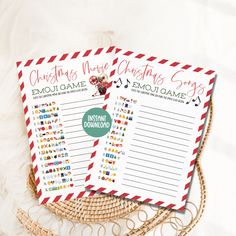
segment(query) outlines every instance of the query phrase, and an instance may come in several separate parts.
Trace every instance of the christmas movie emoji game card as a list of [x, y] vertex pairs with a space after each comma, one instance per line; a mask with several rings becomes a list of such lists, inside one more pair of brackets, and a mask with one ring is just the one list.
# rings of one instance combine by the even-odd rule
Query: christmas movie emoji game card
[[195, 162], [205, 123], [216, 76], [214, 71], [177, 62], [172, 62], [165, 59], [123, 50], [117, 48], [111, 72], [112, 86], [107, 96], [106, 107], [112, 118], [112, 125], [108, 134], [95, 141], [96, 150], [92, 154], [85, 183], [86, 189], [118, 196], [179, 210], [183, 210], [187, 199]]
[[28, 136], [38, 194], [40, 203], [55, 202], [61, 200], [67, 200], [82, 197], [87, 195], [84, 186], [84, 179], [87, 174], [87, 168], [90, 156], [93, 148], [94, 138], [88, 135], [82, 128], [82, 118], [84, 113], [91, 108], [96, 107], [103, 107], [104, 103], [104, 96], [111, 83], [110, 78], [108, 77], [114, 53], [114, 47], [107, 47], [64, 54], [17, 62], [17, 67]]

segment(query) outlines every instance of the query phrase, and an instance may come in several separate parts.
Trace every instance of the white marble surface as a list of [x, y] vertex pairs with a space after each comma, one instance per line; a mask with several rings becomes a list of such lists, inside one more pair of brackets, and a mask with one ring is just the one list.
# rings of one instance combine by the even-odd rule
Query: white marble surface
[[15, 65], [16, 59], [25, 59], [66, 52], [72, 52], [79, 49], [108, 45], [112, 43], [124, 48], [188, 63], [215, 69], [219, 73], [214, 96], [215, 113], [213, 127], [207, 146], [202, 157], [202, 161], [207, 183], [208, 193], [207, 208], [201, 221], [191, 235], [198, 236], [231, 236], [236, 235], [235, 215], [236, 207], [235, 201], [236, 197], [235, 181], [236, 177], [236, 144], [235, 133], [236, 111], [235, 107], [236, 71], [235, 63], [236, 49], [236, 0], [181, 0], [177, 1], [163, 0], [66, 0], [0, 0], [0, 155], [0, 235], [25, 235], [15, 218], [15, 210], [24, 200], [24, 194], [27, 190], [25, 181], [27, 173], [27, 166], [30, 161], [26, 134]]

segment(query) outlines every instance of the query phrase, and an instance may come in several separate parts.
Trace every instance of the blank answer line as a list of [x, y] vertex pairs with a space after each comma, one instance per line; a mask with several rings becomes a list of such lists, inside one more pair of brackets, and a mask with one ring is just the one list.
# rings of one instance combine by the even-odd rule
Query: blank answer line
[[162, 159], [171, 161], [179, 163], [184, 163], [184, 162], [171, 159], [163, 157], [157, 156], [158, 155], [154, 155], [147, 153], [145, 153], [137, 151], [130, 149], [131, 152], [137, 153], [145, 155], [154, 157]]
[[67, 139], [71, 139], [83, 137], [87, 137], [89, 135], [84, 135], [80, 136], [76, 136], [67, 138]]
[[83, 131], [83, 129], [79, 129], [81, 130], [69, 131], [65, 132], [66, 134], [79, 132]]
[[82, 120], [82, 118], [74, 118], [76, 119], [64, 120], [64, 122], [69, 122], [78, 120]]
[[164, 193], [151, 190], [150, 190], [143, 188], [138, 187], [126, 184], [121, 183], [123, 184], [122, 185], [129, 187], [130, 187], [143, 190], [150, 192], [156, 193], [169, 196], [171, 197], [175, 197], [176, 196]]
[[169, 184], [171, 183], [164, 182], [157, 180], [148, 178], [141, 176], [131, 174], [127, 173], [124, 173], [125, 175], [134, 177], [144, 179], [155, 182], [157, 182], [168, 185], [176, 187], [178, 187], [178, 185], [174, 184]]
[[76, 125], [64, 126], [64, 128], [69, 128], [78, 126], [82, 126], [82, 124], [78, 124]]
[[178, 125], [171, 123], [158, 120], [145, 117], [141, 116], [137, 116], [140, 118], [150, 120], [161, 123], [170, 125], [178, 127], [185, 129], [191, 130], [193, 129], [185, 126]]
[[61, 103], [61, 105], [64, 105], [76, 103], [89, 101], [101, 99], [104, 99], [104, 96], [100, 96], [102, 97], [98, 97], [90, 99], [89, 99], [78, 101], [74, 101], [65, 103]]
[[94, 141], [93, 139], [89, 140], [86, 140], [72, 143], [68, 143], [68, 145], [70, 145], [82, 143]]
[[88, 173], [85, 172], [83, 173], [74, 174], [73, 176], [86, 175]]
[[90, 154], [92, 153], [84, 153], [80, 154], [70, 155], [70, 157], [74, 157], [86, 155]]
[[62, 111], [74, 109], [80, 108], [94, 106], [101, 105], [104, 103], [97, 103], [95, 104], [87, 105], [78, 107], [64, 108], [63, 107]]
[[69, 116], [73, 115], [84, 114], [86, 112], [74, 112], [76, 113], [63, 114], [61, 115], [64, 116]]
[[162, 109], [157, 108], [144, 105], [142, 105], [140, 106], [148, 108], [161, 111], [169, 113], [178, 115], [190, 118], [195, 119], [195, 117], [191, 116], [178, 113], [169, 111]]
[[83, 169], [87, 169], [87, 166], [83, 166], [85, 167], [80, 167], [74, 168], [71, 170], [78, 170]]
[[148, 162], [151, 163], [149, 162], [153, 163], [165, 166], [172, 168], [173, 168], [177, 169], [182, 170], [182, 168], [174, 166], [161, 163], [157, 162], [144, 159], [142, 159], [135, 157], [131, 156], [127, 156], [130, 157], [128, 158], [135, 159]]
[[158, 126], [153, 125], [141, 122], [136, 122], [140, 124], [149, 126], [161, 129], [166, 130], [177, 133], [179, 133], [190, 136], [191, 134], [179, 131], [165, 128]]
[[162, 189], [174, 192], [178, 192], [177, 191], [169, 188], [161, 187], [156, 185], [148, 184], [142, 182], [136, 181], [131, 179], [123, 178], [124, 180], [136, 183], [147, 185], [153, 187], [159, 188]]
[[84, 184], [81, 184], [73, 186], [76, 188], [77, 187], [84, 187]]
[[180, 181], [181, 180], [170, 177], [160, 175], [147, 172], [146, 172], [142, 170], [142, 171], [128, 167], [125, 167], [125, 168], [130, 170], [133, 171], [140, 173], [140, 172], [143, 173], [158, 177], [159, 177], [172, 180], [176, 181]]
[[71, 164], [81, 163], [85, 162], [89, 162], [91, 160], [89, 159], [87, 160], [78, 160], [80, 161], [71, 162]]
[[75, 149], [71, 149], [68, 151], [74, 151], [84, 149], [92, 148], [94, 146], [89, 146], [87, 147], [82, 147]]
[[165, 118], [178, 121], [190, 124], [195, 124], [192, 122], [190, 122], [183, 120], [170, 117], [161, 115], [156, 113], [146, 112], [148, 111], [139, 110], [139, 111], [144, 113], [153, 115]]
[[153, 145], [162, 147], [174, 150], [182, 152], [187, 153], [187, 151], [183, 150], [170, 147], [162, 145], [160, 145], [155, 143], [147, 142], [142, 140], [136, 139], [132, 139], [136, 141], [145, 143]]
[[84, 181], [86, 179], [84, 178], [80, 179], [76, 179], [73, 181]]
[[148, 150], [152, 150], [153, 151], [162, 153], [167, 154], [178, 157], [185, 158], [184, 156], [178, 155], [171, 153], [158, 150], [144, 147], [139, 145], [131, 144], [131, 146], [133, 146], [141, 148]]
[[186, 139], [179, 137], [174, 136], [161, 133], [150, 130], [148, 130], [136, 127], [136, 129], [139, 129], [140, 130], [149, 132], [162, 135], [165, 136], [174, 138], [186, 141], [191, 141], [188, 139]]
[[133, 134], [139, 136], [143, 137], [141, 136], [146, 137], [152, 139], [161, 141], [174, 144], [182, 146], [188, 147], [190, 146], [186, 145], [174, 142], [167, 140], [161, 139], [151, 136], [149, 136], [137, 133], [135, 133]]
[[162, 172], [171, 174], [180, 176], [182, 175], [174, 172], [163, 170], [156, 168], [143, 165], [141, 165], [128, 161], [126, 163], [131, 165], [138, 166], [150, 169], [157, 170]]

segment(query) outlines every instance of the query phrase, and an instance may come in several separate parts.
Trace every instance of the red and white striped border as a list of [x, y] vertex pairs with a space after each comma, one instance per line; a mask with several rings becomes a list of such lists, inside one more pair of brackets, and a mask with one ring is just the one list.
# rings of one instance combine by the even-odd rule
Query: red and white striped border
[[[27, 131], [29, 142], [30, 149], [32, 160], [33, 168], [35, 176], [35, 180], [39, 201], [42, 205], [50, 202], [54, 202], [73, 199], [77, 198], [81, 198], [89, 194], [85, 190], [78, 193], [71, 193], [64, 195], [60, 195], [53, 197], [47, 197], [43, 196], [42, 190], [39, 186], [40, 182], [40, 178], [38, 170], [38, 166], [35, 160], [36, 160], [37, 156], [34, 145], [34, 141], [32, 137], [32, 132], [33, 126], [32, 126], [28, 109], [29, 104], [28, 103], [25, 86], [23, 74], [23, 71], [25, 67], [41, 65], [42, 64], [77, 59], [84, 57], [99, 55], [102, 53], [111, 53], [115, 50], [115, 46], [111, 46], [107, 48], [89, 49], [91, 50], [80, 51], [72, 53], [67, 53], [60, 55], [55, 55], [48, 57], [42, 57], [38, 59], [31, 59], [24, 61], [19, 61], [16, 63], [17, 67], [19, 83], [20, 87], [23, 106]], [[109, 92], [105, 96], [105, 101], [109, 96]], [[112, 82], [108, 84], [110, 88], [112, 83]], [[102, 108], [106, 109], [106, 105]]]
[[[88, 170], [89, 174], [86, 176], [85, 181], [86, 183], [89, 179], [90, 181], [91, 173], [91, 169], [93, 168], [94, 162], [91, 160], [90, 165], [89, 163]], [[108, 89], [105, 96], [104, 97], [105, 102], [110, 97], [110, 93], [109, 88], [111, 88], [113, 82], [111, 81], [109, 84]], [[112, 69], [109, 76], [111, 80], [112, 80], [115, 73], [115, 69]], [[93, 151], [91, 154], [91, 155], [90, 159], [93, 159], [96, 155], [96, 151]], [[96, 147], [99, 143], [99, 139], [98, 139], [94, 141], [94, 143], [93, 147]], [[114, 65], [118, 62], [118, 58], [115, 58], [113, 61], [112, 65], [114, 68]], [[104, 111], [105, 110], [107, 109], [107, 105], [106, 103], [103, 107]], [[95, 194], [93, 192], [92, 193], [91, 191], [90, 196]]]
[[179, 209], [183, 211], [185, 208], [186, 201], [188, 196], [190, 186], [195, 164], [198, 151], [202, 137], [205, 125], [206, 119], [208, 112], [210, 103], [210, 99], [213, 91], [213, 87], [216, 79], [216, 75], [212, 76], [212, 72], [209, 76], [208, 89], [206, 93], [206, 100], [204, 104], [203, 105], [203, 112], [201, 116], [200, 121], [201, 123], [199, 124], [197, 132], [198, 132], [198, 135], [195, 140], [195, 146], [193, 150], [192, 155], [189, 166], [189, 170], [187, 175], [186, 178], [186, 183], [184, 187], [184, 191], [185, 193], [182, 197], [182, 202], [183, 206]]
[[[198, 128], [198, 136], [195, 142], [196, 146], [193, 151], [189, 166], [189, 170], [186, 178], [187, 180], [184, 189], [184, 194], [181, 200], [181, 206], [177, 206], [176, 204], [172, 204], [166, 203], [162, 201], [155, 201], [155, 199], [148, 198], [144, 199], [140, 196], [132, 196], [128, 193], [124, 193], [116, 190], [109, 190], [103, 187], [98, 188], [90, 184], [85, 186], [86, 189], [93, 190], [90, 195], [94, 195], [94, 191], [99, 192], [106, 193], [110, 195], [115, 195], [124, 198], [128, 197], [128, 199], [141, 201], [145, 203], [149, 203], [154, 204], [158, 206], [165, 207], [171, 209], [175, 209], [179, 211], [184, 211], [187, 198], [190, 186], [193, 173], [194, 166], [196, 159], [198, 150], [200, 143], [209, 106], [210, 100], [211, 95], [213, 90], [213, 86], [216, 78], [215, 71], [211, 70], [205, 70], [201, 67], [195, 67], [191, 65], [187, 64], [183, 64], [179, 62], [171, 62], [166, 59], [160, 59], [153, 56], [149, 57], [144, 54], [136, 54], [131, 51], [125, 51], [119, 48], [116, 48], [116, 54], [121, 53], [126, 56], [131, 56], [137, 59], [144, 59], [150, 62], [156, 62], [160, 64], [165, 64], [172, 67], [178, 67], [184, 70], [191, 70], [197, 73], [201, 72], [210, 77], [209, 78], [208, 90], [206, 94], [206, 101], [203, 106], [204, 111], [201, 117], [201, 123]], [[88, 167], [89, 174], [87, 176], [85, 180], [86, 182], [90, 180], [91, 176], [91, 170], [95, 162], [91, 161]], [[114, 76], [115, 72], [114, 66], [117, 64], [119, 56], [117, 56], [113, 62], [113, 69], [111, 72], [110, 77]], [[96, 151], [94, 151], [91, 156], [91, 159], [96, 156]], [[98, 145], [99, 140], [94, 141], [94, 146]]]

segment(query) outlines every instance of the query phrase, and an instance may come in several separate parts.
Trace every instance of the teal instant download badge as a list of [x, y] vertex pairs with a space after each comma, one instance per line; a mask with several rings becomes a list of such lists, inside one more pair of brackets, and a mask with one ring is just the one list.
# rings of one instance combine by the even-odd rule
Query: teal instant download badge
[[82, 119], [82, 125], [84, 130], [89, 136], [96, 137], [101, 137], [108, 133], [111, 127], [112, 121], [110, 114], [106, 111], [101, 108], [92, 108], [85, 113]]

